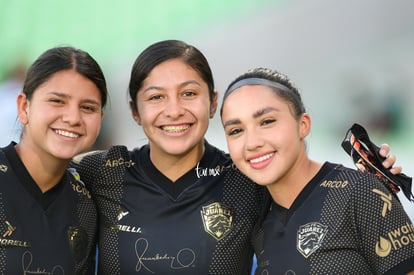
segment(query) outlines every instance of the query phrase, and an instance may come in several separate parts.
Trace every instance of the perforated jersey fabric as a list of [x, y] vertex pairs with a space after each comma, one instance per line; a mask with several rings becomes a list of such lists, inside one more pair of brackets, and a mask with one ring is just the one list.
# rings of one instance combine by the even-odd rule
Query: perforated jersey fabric
[[228, 155], [207, 143], [203, 157], [197, 165], [173, 184], [185, 185], [178, 194], [172, 195], [162, 187], [166, 180], [164, 176], [152, 166], [149, 157], [149, 147], [145, 146], [130, 152], [124, 146], [115, 146], [106, 151], [93, 153], [76, 160], [74, 165], [90, 187], [100, 211], [99, 274], [215, 274], [238, 275], [251, 273], [253, 250], [251, 242], [252, 231], [264, 209], [265, 189], [252, 182], [235, 168]]
[[337, 164], [325, 163], [321, 170], [307, 185], [294, 202], [290, 209], [286, 209], [274, 203], [259, 232], [263, 235], [263, 241], [258, 249], [258, 267], [255, 274], [403, 274], [414, 269], [414, 226], [405, 212], [397, 197], [389, 191], [379, 179], [372, 175], [349, 169]]
[[94, 274], [97, 233], [97, 211], [89, 191], [76, 175], [76, 171], [67, 172], [57, 186], [43, 194], [41, 192], [18, 157], [14, 147], [15, 143], [11, 143], [8, 147], [0, 148], [0, 274], [76, 274], [81, 275]]

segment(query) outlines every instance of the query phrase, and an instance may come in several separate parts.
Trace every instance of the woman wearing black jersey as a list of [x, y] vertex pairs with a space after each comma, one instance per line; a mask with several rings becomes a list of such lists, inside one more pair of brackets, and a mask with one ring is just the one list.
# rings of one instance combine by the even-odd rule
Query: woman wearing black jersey
[[[252, 231], [263, 206], [264, 189], [254, 184], [235, 169], [228, 155], [207, 142], [204, 137], [217, 106], [217, 96], [211, 71], [208, 62], [198, 49], [181, 41], [167, 40], [152, 44], [138, 56], [132, 69], [129, 89], [133, 119], [142, 126], [149, 141], [147, 145], [129, 152], [125, 146], [115, 146], [106, 151], [92, 154], [78, 158], [74, 163], [85, 182], [90, 183], [100, 212], [99, 274], [250, 274], [253, 251], [250, 240]], [[394, 161], [391, 155], [390, 164]]]
[[103, 110], [107, 97], [107, 92], [105, 78], [98, 64], [87, 52], [70, 47], [59, 47], [46, 50], [28, 69], [22, 92], [17, 99], [18, 118], [23, 127], [20, 143], [11, 142], [7, 147], [0, 148], [0, 274], [94, 274], [97, 217], [96, 208], [89, 192], [74, 170], [67, 171], [68, 164], [73, 157], [91, 147], [97, 138], [103, 116]]
[[[308, 158], [304, 139], [310, 133], [311, 120], [304, 107], [298, 90], [287, 77], [275, 71], [259, 68], [243, 74], [231, 83], [224, 96], [221, 114], [226, 136], [229, 152], [234, 163], [242, 172], [261, 186], [266, 186], [273, 199], [270, 210], [258, 232], [257, 247], [258, 267], [255, 274], [414, 274], [414, 227], [395, 194], [386, 185], [373, 175], [345, 168], [341, 165], [326, 162], [322, 165]], [[408, 196], [412, 196], [408, 190]]]

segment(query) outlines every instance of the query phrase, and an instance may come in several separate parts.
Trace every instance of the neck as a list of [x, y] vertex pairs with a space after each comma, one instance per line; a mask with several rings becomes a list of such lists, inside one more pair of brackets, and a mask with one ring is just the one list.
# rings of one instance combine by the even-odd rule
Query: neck
[[66, 170], [70, 160], [59, 160], [51, 156], [47, 156], [29, 148], [23, 144], [17, 144], [15, 147], [17, 153], [30, 175], [43, 193], [57, 185], [63, 176]]
[[283, 207], [288, 209], [291, 207], [295, 200], [304, 188], [312, 179], [318, 172], [323, 165], [307, 158], [303, 162], [292, 167], [290, 171], [284, 177], [273, 184], [267, 186], [268, 190], [272, 197], [275, 202]]
[[179, 155], [174, 155], [159, 151], [150, 149], [150, 158], [153, 164], [161, 173], [174, 182], [194, 167], [195, 167], [202, 157], [204, 153], [205, 148], [204, 143], [196, 146], [187, 152]]

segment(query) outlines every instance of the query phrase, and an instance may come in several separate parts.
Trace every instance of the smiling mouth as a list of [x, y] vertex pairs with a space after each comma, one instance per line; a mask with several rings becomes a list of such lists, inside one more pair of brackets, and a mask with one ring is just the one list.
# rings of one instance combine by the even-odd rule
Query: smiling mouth
[[177, 133], [184, 132], [186, 130], [191, 126], [187, 124], [188, 125], [172, 126], [162, 126], [161, 129], [167, 132], [172, 133]]
[[62, 130], [55, 130], [55, 134], [56, 132], [57, 134], [65, 137], [73, 138], [77, 138], [81, 135], [75, 133]]
[[256, 158], [249, 160], [249, 162], [254, 164], [257, 163], [264, 161], [268, 159], [273, 158], [271, 157], [275, 154], [274, 153], [271, 153], [264, 155], [257, 158]]

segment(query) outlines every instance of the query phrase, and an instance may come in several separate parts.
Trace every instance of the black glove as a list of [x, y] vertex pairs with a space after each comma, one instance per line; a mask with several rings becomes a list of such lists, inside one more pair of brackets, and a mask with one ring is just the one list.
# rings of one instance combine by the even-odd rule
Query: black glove
[[384, 158], [379, 155], [380, 148], [370, 141], [367, 131], [359, 124], [354, 124], [348, 131], [342, 143], [343, 148], [352, 158], [358, 169], [377, 175], [385, 184], [390, 190], [397, 194], [401, 189], [407, 198], [407, 199], [414, 202], [414, 197], [411, 190], [412, 186], [412, 178], [402, 173], [395, 175], [393, 174], [382, 165]]

